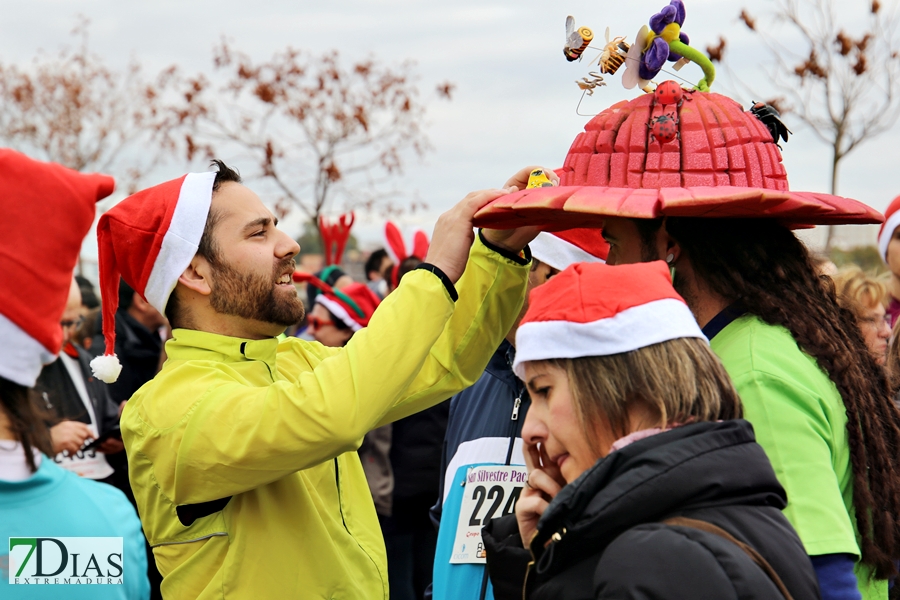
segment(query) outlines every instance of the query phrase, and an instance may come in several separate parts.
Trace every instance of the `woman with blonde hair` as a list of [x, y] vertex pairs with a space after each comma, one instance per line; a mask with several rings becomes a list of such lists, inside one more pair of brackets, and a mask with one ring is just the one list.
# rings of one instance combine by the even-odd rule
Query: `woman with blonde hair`
[[756, 443], [751, 425], [742, 419], [739, 396], [683, 300], [672, 288], [669, 271], [663, 262], [617, 266], [576, 264], [530, 294], [530, 305], [517, 334], [516, 374], [526, 382], [532, 401], [522, 432], [529, 472], [513, 515], [490, 521], [482, 531], [495, 598], [795, 598], [820, 598], [815, 573], [799, 538], [781, 511], [788, 501], [762, 448]]
[[891, 336], [890, 316], [886, 314], [885, 304], [888, 297], [888, 288], [884, 281], [864, 272], [856, 265], [843, 268], [833, 275], [837, 299], [840, 306], [849, 310], [855, 315], [866, 345], [879, 365], [885, 365], [888, 351], [888, 342]]

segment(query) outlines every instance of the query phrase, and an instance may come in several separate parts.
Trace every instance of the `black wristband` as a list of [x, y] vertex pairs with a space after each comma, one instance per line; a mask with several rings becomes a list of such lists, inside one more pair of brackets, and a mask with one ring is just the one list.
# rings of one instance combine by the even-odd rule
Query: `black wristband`
[[483, 230], [479, 228], [479, 237], [481, 241], [487, 248], [516, 263], [523, 266], [529, 264], [532, 259], [530, 248], [527, 246], [523, 249], [524, 257], [516, 253], [500, 248], [489, 242], [483, 234]]
[[455, 302], [458, 300], [458, 293], [453, 282], [450, 279], [440, 268], [432, 264], [423, 262], [417, 266], [414, 270], [424, 270], [432, 273], [438, 277], [445, 287], [452, 300]]

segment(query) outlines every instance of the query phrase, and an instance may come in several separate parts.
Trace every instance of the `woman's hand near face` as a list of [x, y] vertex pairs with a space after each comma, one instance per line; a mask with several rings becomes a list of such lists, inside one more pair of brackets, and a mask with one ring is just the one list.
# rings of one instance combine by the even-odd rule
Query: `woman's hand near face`
[[527, 549], [537, 530], [537, 524], [550, 502], [566, 483], [561, 474], [556, 464], [551, 461], [540, 444], [524, 444], [524, 455], [528, 473], [528, 482], [516, 504], [515, 512], [523, 545]]

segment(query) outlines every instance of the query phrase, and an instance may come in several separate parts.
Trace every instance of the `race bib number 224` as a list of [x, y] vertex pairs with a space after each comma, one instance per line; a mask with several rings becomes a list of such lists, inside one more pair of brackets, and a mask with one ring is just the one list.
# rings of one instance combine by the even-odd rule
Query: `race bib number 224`
[[480, 531], [491, 519], [513, 514], [515, 506], [527, 479], [527, 470], [525, 466], [483, 466], [470, 469], [467, 475], [463, 499], [450, 564], [486, 564], [486, 555]]

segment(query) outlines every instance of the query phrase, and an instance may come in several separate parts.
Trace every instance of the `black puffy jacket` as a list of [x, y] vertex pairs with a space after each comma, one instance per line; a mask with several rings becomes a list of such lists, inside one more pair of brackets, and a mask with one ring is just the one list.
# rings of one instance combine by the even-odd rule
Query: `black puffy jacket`
[[820, 598], [814, 570], [798, 536], [781, 512], [787, 499], [762, 448], [756, 443], [751, 425], [743, 420], [686, 425], [630, 444], [602, 459], [558, 494], [539, 521], [538, 532], [531, 545], [535, 563], [529, 567], [531, 553], [522, 547], [514, 515], [489, 522], [483, 533], [495, 599], [522, 598], [527, 576], [527, 598], [538, 599], [764, 599], [769, 600], [783, 598], [768, 576], [735, 544], [716, 535], [688, 527], [666, 525], [660, 522], [676, 515], [712, 523], [756, 550], [775, 570], [795, 600], [808, 600]]

